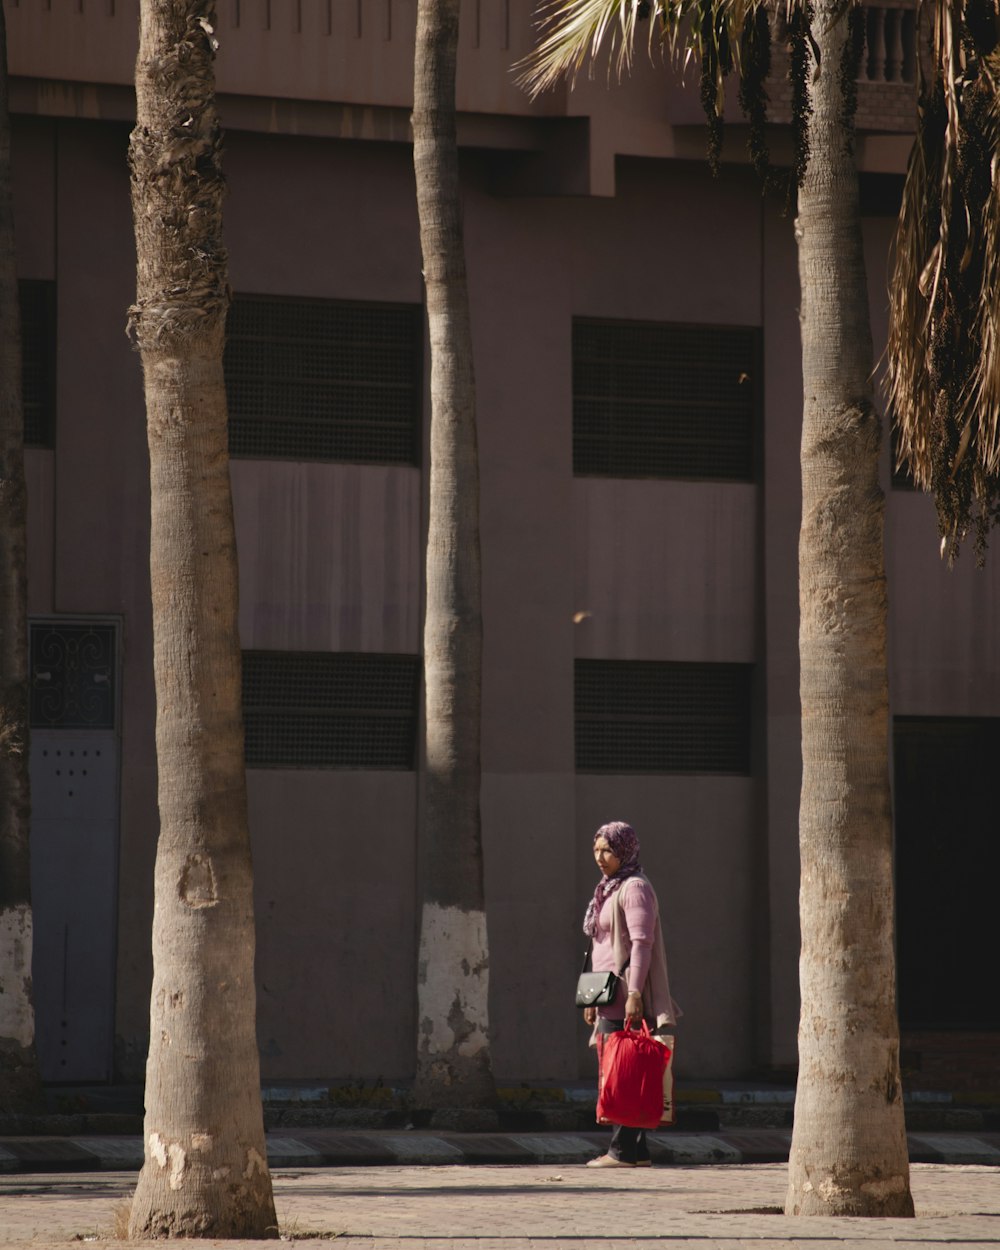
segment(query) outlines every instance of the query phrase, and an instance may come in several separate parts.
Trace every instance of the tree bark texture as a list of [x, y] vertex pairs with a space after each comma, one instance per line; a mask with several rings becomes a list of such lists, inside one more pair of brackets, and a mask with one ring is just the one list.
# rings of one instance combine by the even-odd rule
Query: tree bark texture
[[32, 916], [30, 901], [30, 825], [26, 527], [26, 491], [24, 469], [20, 315], [15, 259], [5, 17], [0, 4], [0, 644], [0, 1110], [24, 1109], [38, 1094], [38, 1071], [34, 1048], [34, 1016], [31, 986]]
[[433, 1107], [490, 1106], [495, 1100], [488, 1032], [488, 950], [485, 918], [480, 809], [480, 746], [482, 641], [478, 463], [471, 325], [461, 218], [455, 114], [455, 82], [460, 0], [419, 0], [417, 15], [413, 125], [415, 171], [430, 342], [431, 372], [430, 481], [424, 636], [426, 755], [423, 794], [423, 902], [418, 963], [418, 1044], [415, 1098], [417, 1105]]
[[845, 118], [840, 70], [847, 29], [847, 10], [835, 0], [821, 0], [811, 24], [822, 67], [811, 87], [810, 155], [796, 220], [800, 273], [804, 401], [801, 457], [803, 501], [799, 554], [801, 698], [803, 773], [800, 814], [801, 920], [799, 1070], [786, 1206], [787, 1214], [901, 1216], [913, 1215], [903, 1114], [895, 992], [892, 839], [888, 753], [889, 731], [886, 649], [887, 598], [883, 562], [883, 498], [877, 475], [881, 423], [872, 401], [872, 352], [852, 125]]
[[156, 859], [150, 1051], [147, 1064], [144, 1163], [130, 1210], [129, 1237], [263, 1238], [278, 1235], [263, 1130], [255, 1025], [254, 926], [241, 715], [241, 660], [237, 623], [237, 564], [228, 466], [226, 401], [222, 363], [228, 291], [222, 224], [221, 138], [214, 104], [214, 5], [203, 0], [142, 0], [136, 83], [137, 123], [129, 146], [137, 256], [137, 299], [129, 317], [143, 363], [151, 478], [151, 572], [160, 832]]

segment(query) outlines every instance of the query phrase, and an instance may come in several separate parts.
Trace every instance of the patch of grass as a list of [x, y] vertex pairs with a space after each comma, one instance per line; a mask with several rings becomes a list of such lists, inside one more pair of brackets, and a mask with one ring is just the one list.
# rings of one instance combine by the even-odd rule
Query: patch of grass
[[564, 1105], [567, 1101], [564, 1089], [553, 1087], [531, 1087], [526, 1085], [511, 1087], [498, 1087], [497, 1094], [501, 1104], [517, 1109], [521, 1109], [556, 1104]]
[[691, 1213], [696, 1214], [729, 1215], [784, 1215], [784, 1209], [779, 1206], [762, 1206], [757, 1207], [726, 1209], [716, 1209], [702, 1210]]
[[284, 1242], [293, 1243], [301, 1241], [331, 1241], [347, 1235], [344, 1231], [326, 1231], [303, 1228], [296, 1219], [282, 1223], [279, 1239]]
[[406, 1102], [391, 1088], [383, 1084], [380, 1078], [371, 1084], [361, 1082], [332, 1086], [328, 1090], [328, 1100], [331, 1105], [343, 1107], [359, 1107], [389, 1109], [403, 1108]]

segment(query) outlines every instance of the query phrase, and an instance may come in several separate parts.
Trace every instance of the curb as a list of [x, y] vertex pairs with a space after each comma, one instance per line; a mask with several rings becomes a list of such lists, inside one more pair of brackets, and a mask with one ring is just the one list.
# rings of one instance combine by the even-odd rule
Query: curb
[[[407, 1130], [343, 1132], [318, 1129], [291, 1134], [270, 1132], [267, 1137], [268, 1161], [272, 1168], [407, 1166], [419, 1165], [582, 1164], [602, 1151], [608, 1140], [606, 1133], [439, 1133]], [[141, 1137], [81, 1136], [73, 1137], [0, 1138], [0, 1173], [136, 1171], [143, 1165]], [[681, 1166], [787, 1162], [791, 1131], [762, 1129], [737, 1132], [703, 1133], [650, 1132], [648, 1138], [653, 1164]], [[909, 1158], [913, 1163], [970, 1164], [1000, 1167], [1000, 1134], [908, 1133]]]

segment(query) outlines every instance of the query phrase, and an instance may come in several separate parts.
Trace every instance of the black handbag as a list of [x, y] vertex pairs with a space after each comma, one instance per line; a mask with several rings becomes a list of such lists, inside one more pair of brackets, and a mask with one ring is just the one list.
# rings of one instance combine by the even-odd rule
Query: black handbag
[[578, 1008], [596, 1007], [611, 1004], [616, 998], [621, 975], [629, 965], [629, 959], [618, 973], [611, 971], [600, 972], [588, 971], [587, 966], [590, 959], [590, 948], [585, 953], [581, 972], [578, 978], [575, 1003]]

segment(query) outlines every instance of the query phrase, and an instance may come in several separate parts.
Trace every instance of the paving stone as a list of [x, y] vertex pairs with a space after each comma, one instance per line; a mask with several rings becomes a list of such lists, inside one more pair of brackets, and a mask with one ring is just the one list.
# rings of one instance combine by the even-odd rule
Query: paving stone
[[[581, 1166], [546, 1163], [526, 1166], [434, 1167], [417, 1166], [316, 1168], [275, 1176], [275, 1197], [281, 1231], [289, 1241], [335, 1239], [338, 1250], [614, 1250], [651, 1250], [654, 1244], [698, 1250], [939, 1250], [943, 1246], [997, 1250], [1000, 1197], [996, 1167], [916, 1165], [911, 1173], [918, 1218], [909, 1220], [794, 1218], [769, 1213], [782, 1205], [788, 1173], [784, 1165], [661, 1167], [596, 1172]], [[133, 1174], [104, 1172], [66, 1176], [0, 1176], [0, 1242], [5, 1250], [70, 1250], [91, 1239], [112, 1249], [106, 1237], [135, 1180]], [[255, 1242], [218, 1242], [231, 1250], [254, 1250]]]

